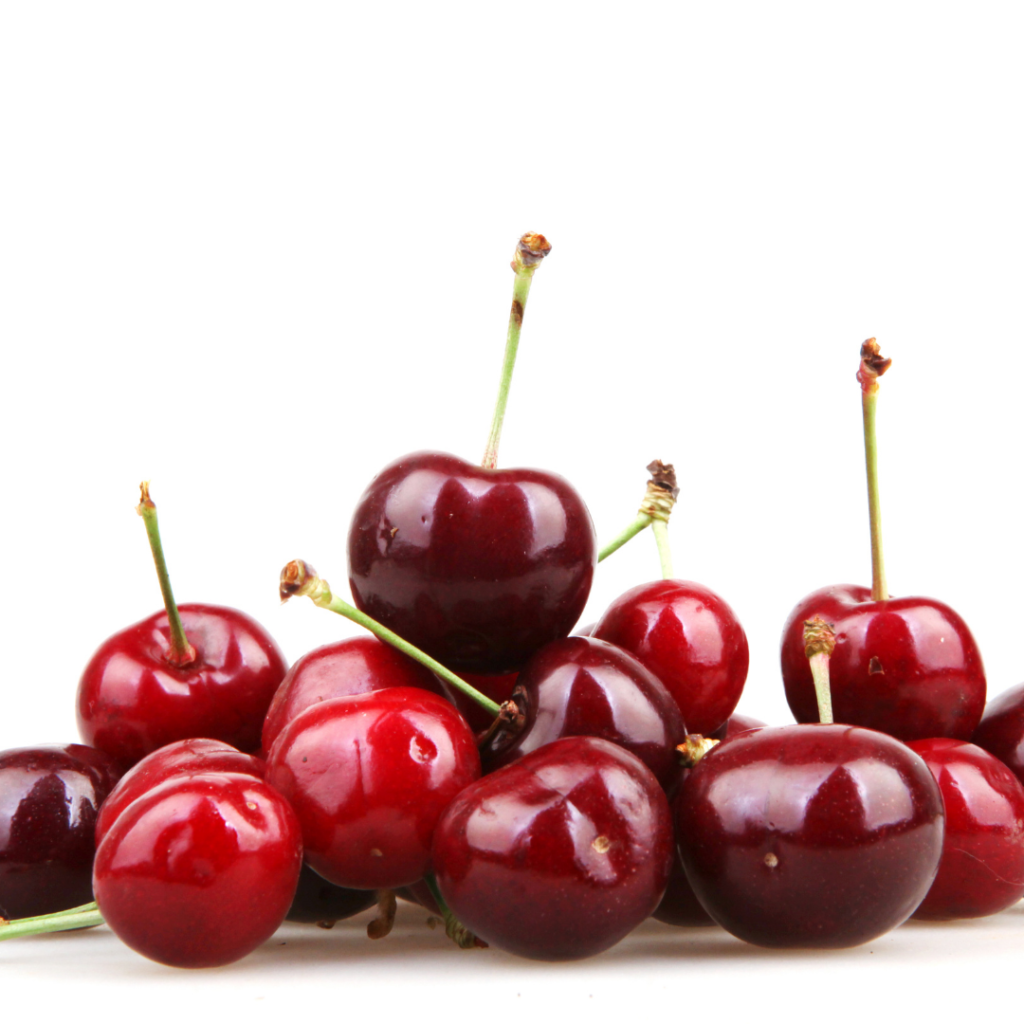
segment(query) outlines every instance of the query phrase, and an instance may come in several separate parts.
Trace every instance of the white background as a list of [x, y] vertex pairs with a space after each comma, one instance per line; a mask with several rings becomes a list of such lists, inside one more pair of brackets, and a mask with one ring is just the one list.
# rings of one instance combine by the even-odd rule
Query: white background
[[[940, 597], [962, 613], [980, 642], [993, 695], [1020, 681], [1023, 553], [1019, 451], [1024, 213], [1022, 16], [1016, 4], [490, 3], [0, 3], [0, 565], [4, 687], [0, 747], [73, 740], [76, 678], [106, 635], [155, 611], [160, 601], [142, 526], [133, 511], [140, 479], [152, 479], [177, 598], [237, 605], [263, 621], [291, 659], [353, 628], [304, 601], [278, 606], [276, 574], [291, 557], [306, 557], [344, 594], [349, 511], [377, 469], [408, 450], [435, 448], [479, 460], [489, 427], [513, 280], [507, 263], [523, 230], [545, 232], [554, 249], [534, 280], [499, 462], [561, 471], [582, 491], [604, 542], [633, 518], [652, 457], [675, 462], [683, 491], [672, 525], [677, 574], [709, 585], [731, 602], [750, 636], [751, 673], [740, 710], [778, 724], [789, 720], [777, 668], [778, 635], [790, 607], [824, 583], [870, 581], [857, 367], [859, 342], [873, 334], [894, 362], [879, 395], [881, 489], [890, 590]], [[886, 1016], [899, 1010], [968, 1007], [984, 977], [990, 1000], [1012, 989], [1024, 939], [1020, 908], [991, 923], [926, 928], [913, 925], [851, 954], [765, 954], [720, 934], [676, 933], [652, 924], [619, 950], [584, 965], [545, 968], [491, 953], [456, 955], [412, 917], [391, 942], [364, 948], [355, 927], [305, 937], [225, 971], [188, 974], [148, 965], [101, 932], [0, 947], [5, 999], [36, 994], [157, 1018], [224, 1007], [257, 1020], [305, 1008], [421, 1019], [646, 1008], [691, 1017], [722, 1005], [749, 1018]], [[659, 575], [653, 539], [643, 535], [599, 568], [588, 619], [626, 587]]]

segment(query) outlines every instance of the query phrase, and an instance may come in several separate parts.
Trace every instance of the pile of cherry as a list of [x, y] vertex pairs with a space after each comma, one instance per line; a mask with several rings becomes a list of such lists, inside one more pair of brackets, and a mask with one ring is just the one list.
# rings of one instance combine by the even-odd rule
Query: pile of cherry
[[[665, 526], [677, 493], [671, 468], [655, 462], [641, 512], [623, 534], [599, 551], [588, 508], [564, 478], [540, 471], [497, 469], [497, 446], [532, 273], [550, 249], [541, 235], [525, 235], [516, 250], [514, 295], [498, 409], [482, 467], [439, 453], [416, 453], [390, 464], [369, 484], [354, 513], [347, 537], [351, 606], [303, 561], [281, 572], [281, 597], [305, 596], [371, 631], [304, 654], [290, 669], [266, 630], [236, 609], [174, 602], [147, 485], [140, 501], [166, 609], [104, 641], [81, 675], [77, 708], [83, 744], [0, 753], [0, 938], [107, 924], [130, 948], [167, 965], [195, 967], [230, 964], [266, 941], [285, 919], [327, 925], [378, 904], [369, 935], [382, 938], [393, 922], [396, 894], [440, 915], [452, 940], [550, 961], [586, 957], [611, 947], [649, 916], [686, 926], [719, 924], [743, 940], [768, 946], [845, 947], [871, 940], [911, 917], [939, 919], [996, 914], [1024, 896], [1024, 686], [985, 707], [986, 683], [976, 641], [955, 611], [934, 599], [889, 597], [882, 559], [874, 428], [878, 378], [889, 367], [872, 338], [862, 346], [860, 363], [872, 545], [873, 587], [824, 587], [797, 605], [783, 631], [782, 677], [797, 725], [772, 728], [733, 714], [748, 674], [748, 640], [730, 607], [707, 587], [673, 578]], [[598, 562], [647, 526], [656, 534], [664, 578], [626, 591], [589, 628], [577, 628]]]

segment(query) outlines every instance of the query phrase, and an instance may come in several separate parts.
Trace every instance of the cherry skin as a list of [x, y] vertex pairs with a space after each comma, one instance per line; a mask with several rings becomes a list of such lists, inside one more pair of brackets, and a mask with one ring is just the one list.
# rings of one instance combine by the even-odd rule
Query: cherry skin
[[1024, 683], [1008, 690], [989, 702], [986, 706], [980, 722], [973, 735], [972, 742], [990, 753], [1008, 767], [1024, 785]]
[[724, 724], [712, 734], [712, 738], [723, 740], [751, 731], [767, 727], [766, 723], [751, 716], [739, 714], [732, 714]]
[[730, 607], [712, 591], [697, 583], [671, 579], [640, 585], [619, 596], [605, 612], [594, 629], [593, 636], [626, 649], [660, 679], [676, 701], [691, 732], [710, 735], [724, 723], [739, 701], [748, 672], [749, 652], [746, 635]]
[[580, 495], [558, 475], [528, 469], [488, 470], [444, 453], [421, 452], [403, 457], [386, 467], [370, 484], [355, 509], [348, 537], [349, 577], [356, 606], [453, 670], [500, 676], [518, 669], [532, 653], [550, 641], [568, 635], [587, 602], [596, 563], [596, 541], [591, 517]]
[[716, 921], [739, 938], [765, 947], [845, 948], [867, 942], [905, 921], [922, 901], [936, 874], [943, 841], [943, 807], [937, 784], [922, 759], [897, 740], [878, 732], [842, 725], [799, 725], [748, 732], [726, 741], [706, 754], [686, 779], [673, 804], [679, 848], [688, 877], [700, 902]]
[[262, 724], [272, 698], [286, 671], [285, 659], [272, 639], [255, 621], [236, 609], [187, 603], [178, 607], [187, 636], [198, 654], [195, 663], [179, 668], [166, 659], [170, 646], [167, 615], [163, 611], [111, 637], [101, 645], [88, 664], [79, 683], [77, 707], [80, 734], [89, 743], [130, 765], [158, 748], [181, 739], [205, 737], [221, 740], [247, 753], [259, 750]]
[[925, 898], [913, 916], [928, 920], [979, 917], [997, 913], [1016, 903], [1024, 894], [1024, 787], [1007, 767], [977, 745], [953, 739], [940, 738], [915, 741], [908, 746], [922, 757], [938, 782], [945, 808], [945, 838], [937, 876]]
[[637, 756], [667, 788], [679, 770], [676, 746], [686, 738], [686, 727], [675, 703], [663, 684], [632, 655], [602, 640], [576, 636], [554, 641], [535, 653], [519, 674], [518, 684], [522, 689], [521, 705], [527, 721], [522, 731], [506, 744], [506, 734], [498, 734], [496, 746], [482, 755], [489, 768], [507, 764], [565, 736], [597, 736], [618, 744]]
[[134, 801], [113, 824], [98, 847], [93, 874], [94, 896], [105, 921], [120, 939], [137, 952], [163, 964], [180, 967], [214, 967], [237, 961], [269, 938], [282, 922], [295, 894], [302, 854], [298, 825], [288, 803], [265, 783], [248, 775], [214, 774], [186, 775], [166, 781]]
[[447, 695], [436, 676], [429, 670], [396, 649], [372, 636], [350, 638], [318, 648], [300, 657], [289, 669], [273, 697], [262, 728], [263, 751], [269, 751], [285, 725], [308, 707], [325, 700], [397, 686], [422, 688], [443, 696]]
[[353, 916], [374, 905], [377, 901], [377, 893], [373, 890], [357, 890], [336, 886], [319, 876], [308, 864], [304, 864], [300, 873], [298, 884], [293, 901], [285, 919], [297, 923], [316, 924], [328, 928], [336, 922]]
[[672, 852], [672, 830], [667, 799], [653, 774], [635, 756], [602, 738], [568, 737], [549, 744], [464, 789], [444, 812], [434, 839], [434, 871], [442, 896], [459, 921], [487, 943], [518, 955], [541, 960], [570, 960], [594, 955], [614, 945], [653, 912], [666, 888]]
[[120, 773], [117, 764], [105, 754], [83, 745], [73, 744], [63, 747], [20, 748], [0, 753], [0, 916], [9, 919], [41, 915], [69, 909], [92, 901], [91, 883], [96, 815]]
[[242, 753], [235, 748], [221, 741], [198, 738], [178, 741], [161, 748], [145, 757], [123, 776], [104, 802], [96, 822], [96, 842], [98, 846], [113, 823], [133, 801], [165, 781], [189, 774], [210, 773], [225, 773], [245, 774], [262, 780], [265, 773], [265, 763], [254, 756]]
[[269, 753], [267, 780], [288, 799], [300, 820], [307, 861], [321, 876], [341, 887], [360, 889], [396, 888], [416, 882], [429, 870], [432, 835], [439, 816], [456, 794], [480, 775], [480, 761], [472, 731], [450, 703], [430, 692], [412, 688], [392, 688], [325, 701], [309, 708], [286, 725]]
[[952, 609], [938, 601], [917, 597], [872, 601], [869, 588], [845, 585], [823, 588], [803, 600], [790, 615], [783, 632], [781, 660], [787, 700], [797, 722], [817, 722], [818, 709], [803, 640], [803, 623], [817, 615], [831, 625], [836, 634], [836, 646], [829, 662], [834, 720], [878, 730], [907, 741], [941, 736], [969, 740], [985, 708], [986, 682], [981, 657], [974, 639], [965, 623]]

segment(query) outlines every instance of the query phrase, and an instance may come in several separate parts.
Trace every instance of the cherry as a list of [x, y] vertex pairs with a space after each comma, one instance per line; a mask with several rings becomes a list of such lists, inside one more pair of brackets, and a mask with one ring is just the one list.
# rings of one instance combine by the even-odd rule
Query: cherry
[[874, 338], [862, 345], [859, 378], [862, 388], [865, 444], [870, 512], [873, 581], [871, 589], [848, 585], [822, 588], [800, 602], [790, 615], [783, 632], [781, 658], [787, 700], [798, 722], [809, 722], [816, 718], [810, 671], [803, 655], [802, 622], [816, 616], [832, 624], [838, 643], [831, 665], [833, 703], [837, 720], [883, 731], [905, 740], [945, 736], [969, 740], [980, 718], [985, 704], [986, 680], [978, 648], [965, 622], [947, 605], [925, 597], [889, 598], [882, 554], [875, 432], [875, 409], [879, 378], [891, 361], [882, 357]]
[[686, 727], [673, 699], [662, 683], [633, 656], [603, 640], [586, 637], [569, 637], [548, 644], [531, 657], [518, 676], [516, 701], [527, 717], [524, 729], [508, 744], [500, 733], [495, 748], [484, 755], [489, 766], [505, 765], [565, 736], [596, 736], [612, 741], [637, 756], [666, 787], [679, 770], [675, 748], [686, 736]]
[[455, 916], [482, 940], [518, 955], [543, 960], [577, 959], [598, 953], [614, 945], [653, 911], [666, 887], [672, 851], [671, 827], [667, 799], [653, 774], [633, 755], [608, 741], [592, 737], [569, 737], [555, 741], [467, 787], [452, 801], [437, 827], [434, 843], [434, 867], [439, 891]]
[[399, 687], [330, 700], [311, 706], [284, 727], [269, 754], [267, 780], [290, 801], [300, 821], [308, 864], [327, 880], [344, 887], [360, 889], [392, 889], [418, 881], [430, 867], [430, 843], [437, 820], [454, 795], [479, 776], [480, 762], [472, 732], [453, 706], [444, 699], [421, 689]]
[[712, 734], [712, 738], [723, 740], [751, 731], [767, 727], [766, 723], [749, 715], [733, 714], [721, 727]]
[[167, 780], [190, 774], [226, 773], [245, 774], [263, 780], [266, 765], [260, 759], [244, 753], [221, 741], [197, 738], [177, 741], [161, 748], [146, 756], [122, 777], [104, 802], [96, 823], [96, 843], [100, 842], [113, 823], [134, 800]]
[[336, 922], [354, 916], [378, 902], [375, 890], [359, 890], [340, 887], [325, 880], [305, 863], [302, 868], [294, 898], [286, 916], [287, 920], [299, 923], [317, 924], [328, 928]]
[[987, 704], [979, 724], [972, 737], [973, 742], [993, 755], [1010, 769], [1020, 781], [1024, 784], [1024, 683], [1006, 691]]
[[49, 914], [85, 904], [91, 900], [91, 879], [96, 819], [99, 808], [119, 777], [119, 768], [113, 760], [101, 752], [77, 743], [61, 747], [21, 748], [0, 753], [0, 917], [8, 919]]
[[271, 701], [262, 730], [263, 751], [269, 751], [283, 727], [306, 708], [324, 700], [396, 686], [419, 687], [441, 695], [448, 695], [434, 674], [399, 651], [375, 638], [362, 636], [350, 638], [318, 648], [302, 656], [289, 669]]
[[167, 743], [194, 737], [214, 737], [247, 752], [258, 751], [263, 718], [286, 669], [282, 654], [270, 636], [252, 618], [234, 609], [201, 604], [175, 605], [162, 553], [154, 506], [144, 483], [138, 511], [145, 521], [165, 601], [165, 610], [112, 636], [103, 643], [87, 665], [79, 683], [77, 705], [79, 731], [86, 742], [131, 765]]
[[628, 650], [662, 681], [677, 703], [690, 730], [707, 736], [719, 728], [736, 708], [746, 680], [749, 661], [748, 638], [729, 605], [709, 589], [699, 584], [675, 579], [664, 579], [632, 588], [615, 600], [600, 619], [592, 635]]
[[721, 744], [698, 762], [677, 795], [674, 812], [680, 851], [688, 879], [703, 906], [717, 922], [739, 938], [762, 946], [841, 948], [865, 943], [907, 920], [924, 897], [935, 876], [942, 847], [942, 798], [923, 760], [894, 738], [870, 730], [840, 725], [799, 725], [747, 732]]
[[128, 806], [113, 824], [97, 849], [93, 878], [94, 896], [105, 921], [120, 939], [137, 952], [158, 962], [177, 967], [212, 967], [231, 963], [245, 956], [272, 935], [284, 919], [296, 890], [302, 855], [299, 827], [288, 803], [265, 783], [248, 775], [211, 773], [175, 777], [148, 791]]
[[922, 920], [980, 917], [997, 913], [1016, 903], [1024, 894], [1024, 787], [1006, 766], [976, 745], [947, 737], [914, 741], [908, 746], [922, 757], [938, 783], [943, 798], [945, 813], [945, 837], [937, 876], [914, 916]]

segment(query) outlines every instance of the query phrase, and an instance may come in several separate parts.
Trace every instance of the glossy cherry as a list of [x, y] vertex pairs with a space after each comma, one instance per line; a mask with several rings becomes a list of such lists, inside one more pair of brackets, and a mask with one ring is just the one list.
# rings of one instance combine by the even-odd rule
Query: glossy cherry
[[443, 453], [421, 452], [401, 458], [384, 469], [365, 490], [354, 513], [348, 536], [349, 577], [356, 606], [453, 670], [495, 675], [516, 671], [532, 653], [550, 641], [569, 635], [588, 598], [596, 562], [596, 542], [591, 517], [580, 495], [560, 476], [529, 469], [488, 470]]
[[197, 654], [193, 663], [180, 667], [167, 660], [171, 636], [166, 612], [160, 612], [107, 639], [85, 667], [79, 684], [77, 704], [79, 732], [87, 742], [128, 763], [135, 763], [147, 754], [176, 740], [198, 737], [218, 739], [247, 752], [259, 751], [263, 719], [287, 666], [275, 642], [257, 622], [238, 610], [203, 604], [184, 604], [178, 607], [186, 633]]
[[439, 823], [434, 840], [434, 868], [439, 889], [454, 915], [482, 940], [518, 955], [543, 960], [568, 960], [594, 955], [615, 944], [652, 912], [666, 888], [672, 851], [672, 835], [667, 799], [653, 774], [633, 755], [608, 741], [591, 737], [571, 737], [555, 741], [468, 787], [454, 799]]
[[177, 741], [155, 751], [144, 758], [122, 777], [103, 804], [96, 823], [96, 843], [100, 842], [113, 823], [130, 804], [145, 793], [168, 780], [190, 774], [225, 773], [244, 774], [263, 780], [266, 764], [258, 758], [244, 753], [222, 741], [197, 738]]
[[293, 806], [301, 824], [307, 861], [320, 875], [337, 885], [359, 889], [395, 888], [418, 881], [429, 868], [431, 840], [438, 818], [455, 795], [479, 776], [480, 762], [473, 734], [455, 708], [442, 698], [421, 689], [393, 688], [321, 702], [301, 713], [283, 729], [269, 754], [267, 779]]
[[668, 578], [634, 587], [616, 599], [597, 623], [592, 635], [628, 650], [662, 682], [676, 701], [690, 731], [708, 736], [725, 722], [741, 697], [750, 661], [746, 635], [729, 605], [708, 588], [696, 583]]
[[484, 762], [492, 767], [506, 764], [566, 736], [597, 736], [618, 744], [637, 756], [666, 787], [678, 773], [678, 758], [675, 748], [686, 736], [686, 726], [675, 702], [660, 681], [628, 652], [596, 638], [574, 636], [552, 642], [533, 655], [520, 673], [517, 684], [522, 689], [516, 699], [527, 719], [523, 730], [508, 743], [500, 732], [494, 749], [484, 749]]
[[681, 787], [673, 806], [679, 847], [686, 873], [701, 903], [716, 921], [739, 938], [762, 946], [840, 948], [865, 943], [907, 920], [925, 896], [935, 876], [942, 848], [943, 826], [942, 797], [923, 759], [895, 739], [877, 732], [840, 725], [800, 725], [749, 732], [726, 741], [703, 757]]
[[121, 773], [115, 761], [99, 751], [76, 743], [63, 747], [22, 748], [0, 752], [0, 916], [9, 919], [54, 913], [90, 902], [95, 825], [99, 809]]
[[269, 786], [249, 775], [222, 774], [190, 775], [166, 781], [134, 801], [112, 825], [97, 850], [93, 882], [96, 901], [105, 920], [118, 937], [136, 951], [158, 962], [179, 967], [213, 967], [237, 961], [269, 938], [285, 918], [296, 889], [302, 854], [299, 827], [287, 802]]
[[316, 924], [327, 927], [338, 921], [351, 917], [374, 905], [377, 901], [377, 891], [364, 889], [356, 890], [333, 885], [304, 863], [302, 868], [294, 898], [286, 916], [287, 920], [299, 923]]
[[816, 616], [832, 625], [837, 643], [830, 663], [832, 703], [835, 720], [882, 731], [906, 741], [941, 736], [970, 740], [985, 705], [986, 683], [981, 657], [971, 632], [956, 612], [940, 602], [925, 598], [900, 598], [873, 602], [869, 588], [847, 585], [824, 588], [810, 595], [793, 610], [784, 628], [781, 654], [783, 679], [790, 708], [798, 722], [816, 722], [818, 715], [812, 680], [804, 650], [803, 623]]
[[1011, 688], [989, 702], [973, 735], [972, 742], [989, 752], [1009, 768], [1024, 785], [1024, 683]]
[[937, 876], [914, 916], [922, 920], [980, 917], [996, 913], [1016, 903], [1024, 894], [1024, 787], [1006, 766], [975, 744], [946, 738], [913, 741], [909, 746], [924, 759], [938, 783], [944, 801], [945, 817], [945, 838]]
[[446, 691], [433, 673], [396, 649], [371, 636], [357, 636], [320, 647], [300, 657], [289, 669], [273, 697], [263, 725], [262, 734], [263, 751], [269, 751], [283, 727], [306, 708], [325, 700], [397, 686], [418, 687], [446, 697]]

